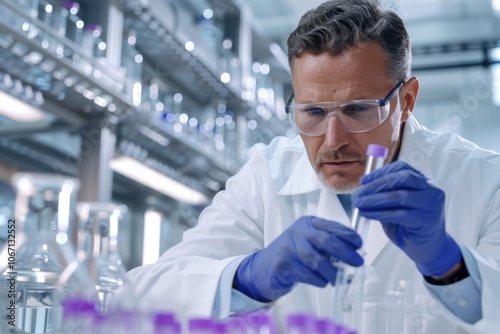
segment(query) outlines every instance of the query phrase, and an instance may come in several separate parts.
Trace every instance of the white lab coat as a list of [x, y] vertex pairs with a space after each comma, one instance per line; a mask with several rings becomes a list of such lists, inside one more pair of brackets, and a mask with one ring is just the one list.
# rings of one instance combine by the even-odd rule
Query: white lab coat
[[[307, 158], [301, 139], [276, 138], [267, 146], [262, 145], [254, 147], [250, 159], [237, 174], [228, 180], [226, 190], [217, 194], [212, 203], [200, 216], [198, 226], [185, 232], [184, 241], [164, 253], [157, 263], [137, 268], [129, 273], [138, 306], [144, 310], [172, 310], [185, 318], [211, 315], [221, 274], [225, 270], [235, 271], [237, 262], [246, 256], [265, 247], [298, 218], [305, 215], [314, 215], [349, 225], [349, 220], [336, 195], [322, 187]], [[438, 134], [421, 127], [412, 116], [405, 126], [399, 160], [404, 160], [422, 172], [446, 193], [446, 218], [447, 230], [462, 246], [471, 250], [481, 277], [482, 291], [482, 320], [472, 326], [463, 323], [441, 307], [436, 311], [432, 305], [439, 304], [424, 286], [422, 277], [405, 254], [388, 241], [378, 222], [370, 226], [365, 248], [368, 254], [365, 261], [373, 270], [365, 288], [368, 295], [380, 295], [399, 290], [400, 280], [412, 280], [415, 286], [415, 297], [418, 303], [431, 304], [430, 312], [423, 315], [424, 333], [495, 333], [500, 319], [500, 155], [484, 150], [453, 134]], [[293, 291], [279, 299], [270, 309], [281, 323], [288, 314], [303, 311], [312, 312], [318, 316], [331, 316], [334, 287], [318, 288], [300, 283]], [[230, 284], [219, 291], [222, 313], [229, 312]]]

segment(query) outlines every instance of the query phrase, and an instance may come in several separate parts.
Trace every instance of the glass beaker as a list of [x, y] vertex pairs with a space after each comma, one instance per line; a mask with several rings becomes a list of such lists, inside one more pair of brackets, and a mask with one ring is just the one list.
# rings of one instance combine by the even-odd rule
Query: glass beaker
[[118, 250], [118, 229], [119, 223], [127, 209], [126, 205], [119, 205], [111, 203], [83, 202], [77, 203], [77, 210], [79, 225], [77, 254], [82, 262], [87, 263], [87, 269], [95, 282], [95, 286], [98, 296], [98, 300], [97, 311], [102, 314], [106, 313], [108, 298], [110, 294], [116, 293], [126, 285], [126, 270], [123, 265]]
[[30, 333], [44, 333], [58, 328], [61, 322], [62, 312], [57, 302], [58, 298], [56, 288], [56, 283], [63, 269], [76, 257], [68, 235], [68, 231], [73, 217], [74, 198], [80, 185], [78, 180], [64, 176], [50, 174], [16, 173], [11, 180], [16, 192], [15, 215], [15, 245], [8, 245], [11, 258], [8, 262], [2, 263], [2, 296], [8, 296], [7, 305], [12, 306], [7, 315], [3, 306], [2, 313], [4, 318], [1, 326], [7, 325], [9, 330], [17, 329]]
[[337, 264], [337, 273], [335, 285], [334, 304], [334, 310], [333, 319], [338, 323], [345, 326], [350, 329], [359, 330], [363, 321], [363, 315], [362, 308], [364, 296], [364, 280], [367, 270], [371, 270], [372, 268], [363, 266], [356, 268], [351, 267], [343, 263], [338, 262]]
[[358, 329], [360, 333], [392, 334], [393, 333], [409, 333], [403, 330], [404, 310], [404, 305], [402, 300], [396, 296], [386, 295], [380, 295], [378, 296], [365, 296], [363, 302], [362, 308], [363, 316], [363, 322], [361, 328]]

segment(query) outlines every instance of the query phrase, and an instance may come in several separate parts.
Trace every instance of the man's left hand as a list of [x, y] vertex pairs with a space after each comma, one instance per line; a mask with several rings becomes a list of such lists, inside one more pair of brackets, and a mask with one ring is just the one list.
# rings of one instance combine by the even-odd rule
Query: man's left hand
[[380, 221], [388, 238], [407, 254], [416, 264], [417, 268], [423, 275], [437, 277], [445, 275], [460, 261], [462, 255], [459, 247], [455, 240], [446, 232], [444, 211], [445, 195], [442, 190], [432, 185], [423, 174], [402, 161], [396, 161], [372, 172], [361, 179], [362, 185], [354, 196], [353, 205], [359, 208], [359, 212], [363, 217]]

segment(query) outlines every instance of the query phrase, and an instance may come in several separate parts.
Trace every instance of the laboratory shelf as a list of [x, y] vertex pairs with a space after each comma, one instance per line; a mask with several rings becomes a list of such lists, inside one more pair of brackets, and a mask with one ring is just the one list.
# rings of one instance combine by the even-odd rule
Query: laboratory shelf
[[18, 138], [14, 139], [6, 138], [0, 138], [0, 153], [1, 161], [5, 162], [22, 170], [37, 172], [63, 174], [61, 175], [78, 176], [78, 171], [77, 160], [49, 146], [40, 143], [34, 140], [26, 138]]
[[[191, 97], [201, 104], [213, 103], [214, 99], [220, 98], [226, 100], [228, 105], [237, 112], [243, 112], [250, 106], [241, 98], [242, 92], [232, 85], [221, 82], [220, 74], [217, 67], [219, 60], [214, 51], [208, 48], [197, 49], [197, 43], [192, 52], [186, 50], [185, 43], [189, 41], [188, 37], [181, 35], [181, 31], [188, 27], [182, 26], [175, 12], [176, 8], [167, 3], [162, 5], [157, 2], [152, 2], [148, 4], [134, 0], [125, 2], [125, 29], [133, 30], [137, 37], [137, 48], [148, 62], [155, 68], [157, 74], [168, 80], [172, 81], [191, 94]], [[163, 17], [167, 12], [171, 16]]]
[[[102, 62], [86, 54], [79, 45], [58, 36], [44, 23], [30, 17], [6, 0], [0, 0], [0, 11], [8, 11], [22, 18], [38, 31], [36, 38], [31, 38], [25, 33], [14, 28], [4, 21], [0, 19], [0, 32], [1, 36], [0, 53], [2, 60], [0, 64], [0, 71], [4, 71], [43, 92], [45, 99], [51, 99], [70, 112], [77, 113], [85, 113], [106, 112], [124, 116], [136, 110], [129, 97], [123, 93], [123, 84], [128, 79], [115, 70]], [[58, 55], [38, 40], [47, 35], [53, 43], [58, 43], [71, 53], [78, 61]], [[77, 64], [86, 64], [91, 71], [78, 67]]]
[[176, 133], [171, 127], [160, 120], [150, 120], [146, 127], [142, 122], [133, 123], [133, 117], [118, 128], [119, 139], [127, 140], [139, 145], [148, 151], [148, 155], [154, 157], [182, 175], [192, 179], [203, 185], [202, 189], [196, 186], [194, 187], [208, 195], [214, 195], [214, 192], [224, 187], [225, 183], [230, 176], [236, 173], [242, 164], [234, 157], [222, 151], [218, 152], [214, 149], [210, 142], [201, 138], [195, 141], [182, 134]]

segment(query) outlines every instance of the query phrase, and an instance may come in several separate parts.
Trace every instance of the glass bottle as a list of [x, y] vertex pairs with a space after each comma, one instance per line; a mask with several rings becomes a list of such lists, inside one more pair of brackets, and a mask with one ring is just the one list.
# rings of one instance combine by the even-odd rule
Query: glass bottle
[[80, 43], [82, 53], [84, 53], [84, 57], [80, 58], [75, 55], [73, 59], [77, 64], [77, 65], [84, 74], [88, 76], [91, 76], [93, 72], [93, 68], [90, 59], [94, 60], [95, 51], [97, 48], [99, 38], [101, 34], [102, 30], [101, 26], [92, 24], [88, 24], [83, 27], [83, 31], [81, 37], [81, 45]]
[[[33, 19], [37, 19], [39, 12], [38, 13], [39, 0], [18, 0], [13, 2], [22, 9], [29, 18]], [[32, 23], [25, 19], [23, 19], [23, 22], [20, 28], [25, 33], [26, 33], [28, 38], [32, 39], [37, 37], [39, 33], [39, 29]]]
[[201, 36], [206, 45], [210, 47], [212, 51], [215, 51], [218, 55], [221, 51], [220, 48], [222, 44], [223, 32], [215, 22], [212, 16], [204, 14], [197, 17], [197, 23], [199, 30]]
[[[31, 39], [36, 37], [38, 34], [38, 28], [33, 24], [26, 17], [33, 19], [36, 19], [38, 15], [38, 0], [16, 0], [9, 3], [19, 10], [23, 12], [23, 14], [19, 14], [7, 5], [0, 2], [0, 22], [11, 29], [24, 34]], [[6, 48], [11, 46], [15, 40], [9, 33], [0, 33], [0, 46]]]
[[[82, 40], [83, 31], [84, 23], [78, 15], [80, 10], [80, 7], [78, 3], [74, 1], [64, 1], [61, 5], [60, 9], [61, 13], [61, 21], [59, 25], [54, 27], [59, 36], [64, 37], [68, 40], [72, 42], [76, 45], [81, 46]], [[75, 54], [71, 48], [65, 48], [63, 52], [65, 57], [69, 58], [76, 62], [77, 62], [81, 59], [77, 52]]]
[[[77, 22], [74, 18], [78, 12], [79, 8], [78, 3], [70, 1], [65, 1], [59, 6], [54, 6], [51, 17], [50, 25], [57, 38], [50, 40], [49, 45], [49, 49], [54, 53], [60, 58], [64, 57], [65, 46], [60, 41], [66, 38], [66, 34], [68, 30], [68, 24], [71, 16], [74, 22]], [[72, 32], [73, 35], [76, 30], [76, 23], [73, 23]]]
[[[45, 26], [50, 27], [52, 24], [52, 16], [54, 7], [49, 0], [38, 0], [38, 7], [37, 11], [38, 13], [37, 20], [43, 23]], [[43, 48], [47, 49], [49, 47], [50, 37], [45, 31], [41, 28], [37, 38], [37, 42], [39, 42]]]
[[58, 304], [57, 280], [66, 266], [76, 258], [68, 233], [73, 216], [74, 198], [79, 187], [79, 181], [65, 176], [45, 174], [16, 173], [11, 180], [16, 192], [15, 217], [15, 245], [11, 245], [11, 259], [6, 263], [2, 263], [1, 291], [2, 297], [8, 296], [8, 305], [12, 306], [12, 310], [8, 310], [9, 314], [5, 314], [2, 306], [2, 314], [8, 320], [2, 319], [0, 326], [8, 326], [9, 330], [17, 329], [30, 333], [44, 333], [58, 328], [61, 321], [62, 312]]
[[132, 97], [133, 104], [137, 106], [141, 104], [142, 86], [142, 65], [143, 57], [136, 48], [136, 34], [132, 29], [124, 35], [124, 39], [122, 43], [122, 54], [121, 65], [124, 70], [127, 79], [125, 95]]
[[[101, 314], [107, 313], [108, 299], [113, 293], [121, 293], [121, 290], [126, 288], [126, 270], [122, 263], [118, 250], [118, 233], [119, 223], [127, 209], [127, 206], [110, 203], [84, 202], [77, 203], [77, 210], [79, 226], [77, 253], [81, 261], [85, 263], [88, 271], [94, 281], [98, 299], [97, 311]], [[126, 304], [123, 308], [127, 308]]]

